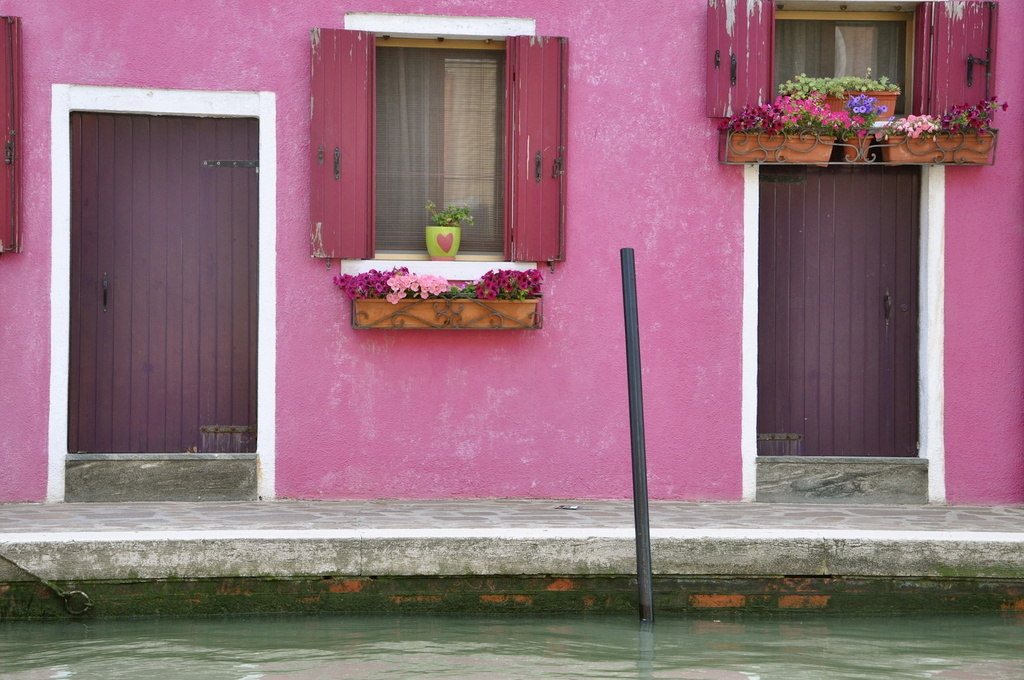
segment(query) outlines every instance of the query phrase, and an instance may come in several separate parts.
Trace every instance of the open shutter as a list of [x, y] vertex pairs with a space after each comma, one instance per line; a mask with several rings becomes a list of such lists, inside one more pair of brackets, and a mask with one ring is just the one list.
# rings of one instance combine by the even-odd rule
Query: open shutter
[[995, 48], [997, 2], [968, 0], [956, 2], [926, 2], [916, 9], [916, 38], [914, 111], [918, 113], [939, 114], [952, 105], [977, 102], [994, 96]]
[[375, 99], [375, 37], [373, 33], [330, 29], [312, 29], [311, 101], [311, 256], [323, 258], [369, 258], [373, 256], [374, 194], [375, 164], [374, 159]]
[[510, 245], [509, 259], [516, 261], [559, 261], [564, 259], [564, 219], [566, 148], [567, 39], [554, 37], [517, 36], [508, 38], [506, 45], [506, 98], [509, 147], [506, 176], [506, 228], [509, 232], [506, 240]]
[[773, 0], [709, 0], [708, 9], [707, 82], [707, 113], [709, 117], [724, 117], [732, 115], [747, 105], [773, 100], [772, 85], [774, 66], [774, 28], [775, 6]]
[[4, 29], [0, 31], [0, 119], [2, 123], [5, 154], [3, 175], [0, 179], [0, 252], [22, 252], [20, 215], [21, 197], [21, 175], [20, 140], [18, 136], [21, 131], [21, 54], [20, 19], [16, 17], [0, 17], [4, 24]]

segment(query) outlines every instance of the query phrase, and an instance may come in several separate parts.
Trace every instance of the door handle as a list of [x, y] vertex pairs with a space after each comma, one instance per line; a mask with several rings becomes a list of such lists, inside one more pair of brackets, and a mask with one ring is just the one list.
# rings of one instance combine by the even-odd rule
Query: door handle
[[885, 325], [888, 326], [890, 322], [893, 305], [892, 297], [889, 288], [886, 288], [883, 301], [884, 307], [884, 311]]
[[108, 277], [106, 272], [104, 272], [102, 282], [102, 301], [103, 313], [107, 312], [108, 300], [108, 294], [109, 286]]

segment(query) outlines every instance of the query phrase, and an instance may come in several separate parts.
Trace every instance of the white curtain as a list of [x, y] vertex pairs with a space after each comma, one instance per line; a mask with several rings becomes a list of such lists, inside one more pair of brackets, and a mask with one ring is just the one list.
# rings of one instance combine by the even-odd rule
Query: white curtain
[[429, 199], [439, 206], [470, 206], [475, 225], [463, 225], [461, 253], [501, 254], [503, 245], [504, 51], [485, 50], [378, 47], [377, 52], [377, 202], [376, 245], [379, 252], [423, 252], [424, 246], [423, 227], [429, 224], [429, 216], [424, 207]]

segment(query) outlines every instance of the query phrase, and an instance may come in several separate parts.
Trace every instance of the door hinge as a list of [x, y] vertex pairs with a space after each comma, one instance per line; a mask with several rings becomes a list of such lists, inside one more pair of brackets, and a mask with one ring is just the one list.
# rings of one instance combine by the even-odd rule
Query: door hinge
[[229, 168], [259, 168], [259, 160], [205, 160], [200, 164], [204, 167]]

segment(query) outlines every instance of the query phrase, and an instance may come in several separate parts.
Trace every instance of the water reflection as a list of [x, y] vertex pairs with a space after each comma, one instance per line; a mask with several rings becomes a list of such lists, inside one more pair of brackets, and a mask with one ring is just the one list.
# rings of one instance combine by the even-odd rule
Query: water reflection
[[644, 631], [632, 616], [539, 617], [344, 615], [325, 617], [239, 617], [216, 619], [99, 620], [87, 622], [9, 622], [0, 624], [0, 677], [6, 680], [155, 678], [231, 680], [361, 678], [675, 678], [709, 680], [765, 680], [919, 678], [952, 680], [1024, 678], [1024, 615], [864, 617], [690, 618], [661, 614], [653, 629]]

